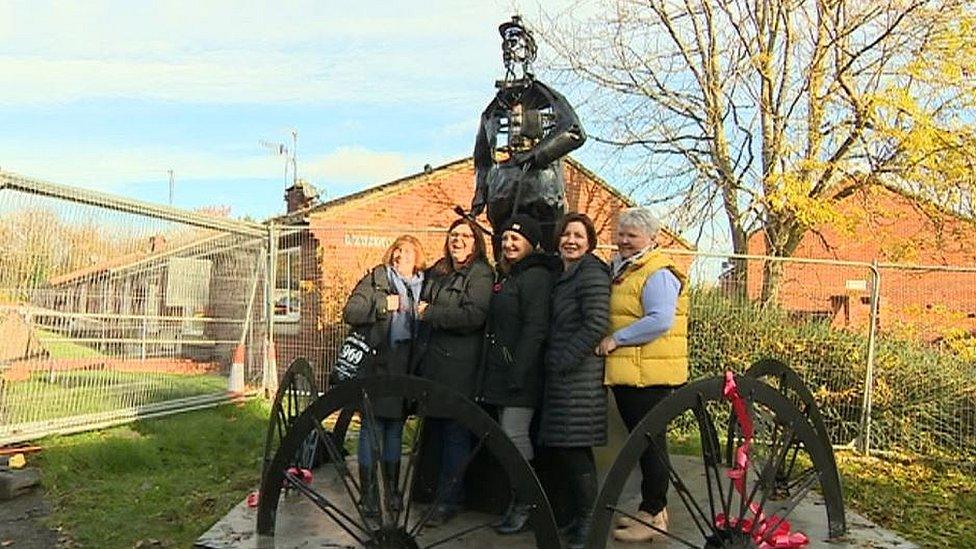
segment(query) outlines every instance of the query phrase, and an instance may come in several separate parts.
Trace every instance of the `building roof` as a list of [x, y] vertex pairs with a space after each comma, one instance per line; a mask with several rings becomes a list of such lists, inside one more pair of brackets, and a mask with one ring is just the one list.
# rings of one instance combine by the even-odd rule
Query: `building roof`
[[153, 261], [161, 260], [200, 246], [210, 244], [221, 239], [231, 238], [231, 235], [220, 233], [194, 237], [187, 242], [165, 247], [156, 251], [149, 249], [136, 251], [107, 259], [86, 267], [81, 268], [49, 278], [46, 286], [55, 287], [86, 279], [92, 278], [102, 275], [110, 275], [132, 269]]

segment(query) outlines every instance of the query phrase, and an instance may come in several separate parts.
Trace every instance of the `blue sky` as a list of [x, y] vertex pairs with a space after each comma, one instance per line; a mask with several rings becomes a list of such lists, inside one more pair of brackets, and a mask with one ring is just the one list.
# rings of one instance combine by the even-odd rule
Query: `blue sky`
[[[232, 215], [263, 218], [283, 210], [284, 162], [260, 146], [259, 141], [290, 143], [290, 130], [297, 130], [299, 173], [332, 198], [470, 154], [480, 112], [493, 94], [493, 83], [502, 73], [497, 26], [516, 10], [530, 16], [538, 11], [536, 3], [454, 1], [352, 2], [133, 2], [73, 2], [7, 1], [0, 5], [0, 168], [28, 176], [165, 203], [168, 199], [167, 169], [176, 171], [176, 206], [192, 208], [210, 205], [230, 206]], [[585, 148], [576, 156], [597, 158]]]

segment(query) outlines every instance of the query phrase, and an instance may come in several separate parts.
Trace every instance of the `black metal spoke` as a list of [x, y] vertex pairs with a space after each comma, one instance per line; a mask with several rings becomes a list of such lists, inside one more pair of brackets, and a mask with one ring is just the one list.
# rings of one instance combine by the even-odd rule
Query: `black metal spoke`
[[445, 487], [438, 487], [434, 500], [421, 518], [409, 532], [410, 535], [416, 535], [430, 517], [447, 494], [463, 477], [468, 467], [475, 457], [481, 450], [488, 438], [490, 433], [487, 432], [482, 435], [472, 451], [466, 456], [465, 460]]
[[346, 523], [338, 518], [341, 517], [364, 533], [369, 534], [368, 530], [362, 525], [358, 523], [337, 507], [330, 502], [325, 497], [314, 490], [290, 472], [286, 471], [284, 477], [286, 482], [297, 491], [308, 498], [312, 503], [325, 513], [341, 528], [363, 546], [365, 541], [352, 531]]
[[[350, 500], [365, 525], [366, 518], [360, 503], [363, 494], [362, 489], [349, 470], [348, 466], [340, 450], [336, 447], [334, 438], [324, 430], [318, 418], [313, 419], [314, 431], [324, 443], [334, 467], [338, 472], [343, 485]], [[359, 498], [355, 497], [358, 492]]]
[[460, 538], [461, 537], [481, 529], [487, 528], [493, 524], [494, 520], [482, 524], [467, 528], [435, 542], [425, 546], [423, 549], [429, 549]]
[[415, 487], [416, 477], [415, 464], [420, 448], [422, 448], [422, 436], [426, 427], [425, 415], [427, 404], [427, 394], [418, 402], [416, 415], [417, 423], [414, 439], [409, 454], [407, 465], [404, 472], [403, 487], [402, 493], [404, 500], [403, 510], [402, 515], [404, 528], [408, 525], [410, 511], [412, 506], [413, 494]]
[[[378, 493], [380, 486], [384, 487], [382, 499], [379, 506], [381, 523], [386, 524], [390, 514], [388, 491], [384, 488], [388, 486], [384, 468], [377, 465], [381, 462], [382, 443], [379, 438], [379, 425], [374, 413], [372, 404], [367, 391], [363, 387], [362, 394], [362, 407], [361, 414], [365, 414], [368, 418], [361, 417], [360, 428], [361, 432], [368, 425], [368, 432], [366, 437], [370, 445], [372, 460], [367, 466], [371, 471], [369, 476], [371, 483], [369, 487], [365, 487], [360, 497], [365, 498], [367, 494], [375, 489]], [[360, 444], [364, 438], [360, 436]], [[358, 466], [363, 467], [362, 462]]]
[[797, 486], [804, 482], [809, 475], [816, 475], [820, 473], [814, 468], [810, 467], [805, 469], [799, 474], [794, 477], [789, 483], [784, 486], [784, 495], [788, 497]]
[[767, 541], [769, 537], [775, 533], [777, 528], [788, 518], [800, 501], [802, 501], [807, 493], [812, 489], [813, 485], [818, 479], [817, 475], [811, 475], [804, 484], [803, 488], [800, 492], [799, 497], [792, 498], [789, 505], [777, 512], [782, 511], [782, 516], [774, 515], [778, 520], [775, 523], [768, 525], [767, 529], [762, 537], [756, 544], [760, 546]]
[[657, 527], [644, 521], [635, 515], [614, 506], [608, 506], [606, 508], [611, 511], [625, 516], [633, 520], [650, 528], [655, 531], [689, 547], [693, 549], [700, 549], [700, 546], [696, 545], [691, 542], [668, 531]]
[[719, 502], [724, 501], [720, 472], [717, 467], [721, 459], [717, 431], [711, 416], [706, 407], [703, 396], [700, 392], [697, 396], [697, 402], [694, 412], [699, 425], [700, 436], [702, 445], [702, 456], [705, 467], [706, 479], [711, 516], [716, 517], [715, 499], [711, 483], [713, 476], [719, 493]]
[[718, 534], [713, 523], [715, 519], [707, 517], [675, 470], [673, 468], [663, 449], [658, 447], [654, 441], [651, 433], [645, 433], [652, 450], [655, 454], [662, 465], [664, 465], [668, 472], [675, 489], [702, 535], [705, 539], [709, 535], [702, 526], [698, 516], [700, 516], [713, 534]]
[[786, 430], [789, 434], [781, 447], [777, 447], [778, 439], [774, 439], [770, 457], [762, 469], [762, 472], [751, 490], [746, 509], [740, 509], [739, 523], [741, 523], [745, 512], [751, 507], [758, 489], [762, 487], [762, 496], [759, 504], [749, 533], [751, 535], [758, 522], [759, 515], [768, 498], [775, 490], [775, 479], [777, 471], [779, 471], [791, 445], [790, 441], [794, 438], [796, 419], [794, 419]]

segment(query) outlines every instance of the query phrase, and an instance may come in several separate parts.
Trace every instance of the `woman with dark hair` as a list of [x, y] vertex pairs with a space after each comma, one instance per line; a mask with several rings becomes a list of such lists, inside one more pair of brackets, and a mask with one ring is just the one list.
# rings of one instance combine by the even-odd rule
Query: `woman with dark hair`
[[[542, 386], [544, 345], [548, 331], [551, 286], [554, 272], [558, 269], [556, 258], [536, 251], [541, 239], [541, 228], [536, 220], [526, 214], [517, 214], [502, 226], [500, 269], [491, 299], [486, 331], [487, 349], [485, 365], [485, 380], [482, 395], [484, 401], [497, 407], [499, 424], [526, 460], [534, 459], [534, 451], [529, 432], [533, 416], [539, 403]], [[512, 534], [522, 531], [526, 526], [531, 508], [528, 504], [515, 500], [500, 523], [494, 529], [499, 534]]]
[[[418, 329], [417, 313], [426, 264], [423, 248], [415, 236], [403, 235], [396, 239], [386, 251], [381, 264], [376, 266], [358, 282], [343, 310], [344, 321], [364, 334], [377, 353], [362, 375], [408, 374]], [[361, 424], [357, 454], [360, 483], [363, 491], [363, 506], [367, 519], [376, 519], [380, 515], [377, 477], [375, 471], [376, 462], [380, 461], [388, 492], [393, 494], [391, 501], [395, 506], [399, 506], [398, 484], [404, 416], [404, 400], [397, 398], [378, 398], [371, 402], [371, 410], [360, 410]], [[378, 448], [380, 456], [373, 455]]]
[[[490, 301], [493, 272], [486, 260], [485, 240], [481, 230], [471, 221], [461, 218], [450, 224], [444, 246], [444, 255], [427, 272], [427, 279], [419, 306], [419, 314], [430, 330], [429, 340], [418, 372], [420, 376], [445, 384], [474, 400], [483, 340], [483, 331]], [[426, 412], [425, 433], [440, 446], [440, 464], [437, 486], [440, 502], [428, 519], [427, 525], [433, 526], [447, 522], [460, 510], [463, 497], [461, 467], [472, 448], [471, 435], [460, 423], [446, 417], [446, 411], [439, 411], [436, 403], [430, 403]]]
[[555, 283], [552, 294], [548, 344], [545, 359], [545, 379], [539, 431], [539, 443], [548, 449], [559, 478], [564, 479], [568, 489], [569, 500], [566, 507], [571, 511], [572, 522], [563, 529], [568, 536], [567, 549], [583, 548], [589, 531], [597, 488], [597, 475], [592, 447], [607, 444], [607, 398], [604, 384], [604, 360], [593, 352], [606, 332], [609, 322], [610, 279], [608, 266], [592, 253], [597, 245], [596, 229], [589, 217], [579, 212], [566, 215], [557, 227], [555, 235], [563, 269]]

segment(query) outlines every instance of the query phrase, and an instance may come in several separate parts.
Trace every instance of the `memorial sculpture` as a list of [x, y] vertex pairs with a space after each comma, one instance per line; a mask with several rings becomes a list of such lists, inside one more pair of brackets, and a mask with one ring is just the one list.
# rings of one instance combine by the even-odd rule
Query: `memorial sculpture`
[[[552, 231], [566, 209], [566, 205], [561, 158], [582, 145], [586, 137], [577, 115], [565, 97], [534, 77], [530, 67], [537, 54], [536, 42], [517, 15], [499, 26], [502, 39], [502, 56], [506, 71], [503, 79], [496, 82], [497, 93], [482, 114], [473, 155], [476, 173], [476, 185], [470, 213], [475, 217], [486, 211], [491, 226], [496, 230], [515, 213], [525, 213], [537, 219], [543, 227], [542, 247], [549, 252], [556, 250]], [[500, 234], [493, 237], [494, 250], [499, 250]]]

